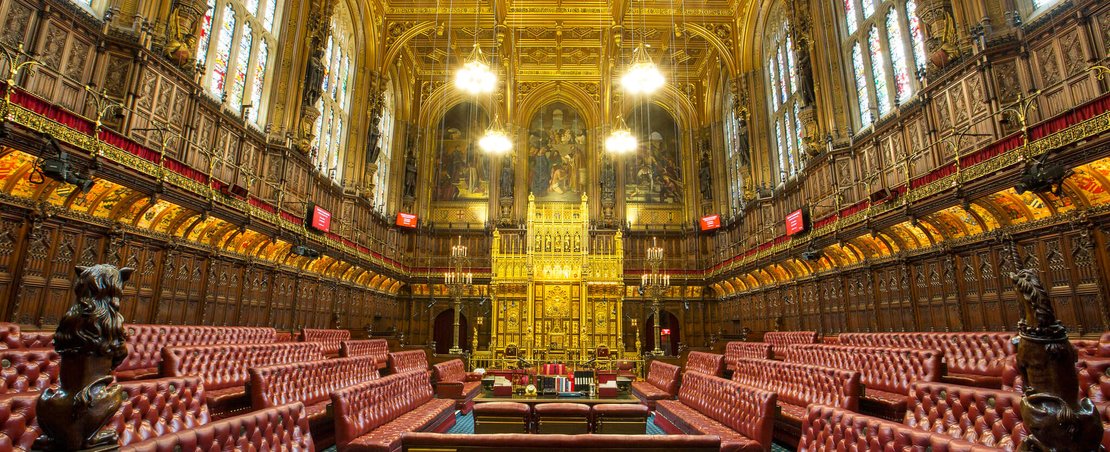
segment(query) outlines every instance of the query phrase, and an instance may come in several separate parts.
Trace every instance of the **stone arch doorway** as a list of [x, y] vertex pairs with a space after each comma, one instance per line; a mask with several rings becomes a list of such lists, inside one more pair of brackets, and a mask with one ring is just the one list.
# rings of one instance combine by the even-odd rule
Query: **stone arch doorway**
[[[436, 316], [434, 320], [433, 339], [435, 342], [435, 352], [438, 354], [448, 354], [452, 344], [452, 338], [454, 309], [446, 309]], [[467, 318], [464, 314], [460, 314], [459, 341], [460, 348], [468, 351], [471, 349], [471, 345], [467, 339], [467, 332], [469, 329]]]
[[[676, 355], [681, 336], [680, 325], [677, 317], [673, 314], [667, 311], [663, 310], [660, 316], [663, 319], [660, 325], [662, 331], [670, 334], [662, 334], [664, 339], [660, 347], [662, 348], [666, 355]], [[649, 352], [653, 350], [655, 346], [654, 325], [655, 319], [653, 314], [648, 316], [647, 320], [644, 324], [644, 331], [641, 331], [641, 337], [646, 339], [643, 342], [643, 352]]]

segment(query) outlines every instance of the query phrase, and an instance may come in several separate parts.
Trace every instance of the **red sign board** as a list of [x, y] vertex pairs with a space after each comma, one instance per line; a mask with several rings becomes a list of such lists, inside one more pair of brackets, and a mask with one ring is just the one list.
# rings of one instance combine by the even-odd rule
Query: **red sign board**
[[708, 231], [718, 229], [720, 226], [720, 216], [721, 215], [717, 214], [706, 216], [701, 218], [699, 222], [701, 231]]
[[671, 333], [671, 329], [667, 328], [663, 328], [660, 330], [660, 334], [663, 335], [670, 335]]
[[786, 235], [791, 236], [802, 232], [806, 229], [804, 214], [802, 208], [787, 215], [785, 220], [786, 224]]
[[401, 227], [410, 228], [417, 228], [417, 215], [413, 214], [398, 212], [396, 220], [396, 225]]
[[326, 210], [318, 206], [313, 205], [310, 214], [309, 226], [314, 229], [325, 233], [330, 232], [330, 225], [332, 217], [332, 214]]

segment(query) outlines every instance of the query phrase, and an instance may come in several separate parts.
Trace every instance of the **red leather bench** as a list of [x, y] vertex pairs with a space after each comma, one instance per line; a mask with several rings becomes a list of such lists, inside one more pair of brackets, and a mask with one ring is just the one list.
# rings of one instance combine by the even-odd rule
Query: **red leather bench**
[[35, 349], [10, 349], [0, 350], [0, 394], [8, 394], [30, 392], [36, 393], [58, 383], [60, 366], [60, 356], [51, 348], [37, 348]]
[[656, 409], [656, 400], [672, 400], [678, 392], [678, 380], [680, 368], [670, 364], [655, 360], [650, 363], [646, 381], [636, 381], [631, 383], [631, 393], [638, 398], [652, 410]]
[[38, 394], [14, 394], [0, 395], [0, 450], [15, 450], [26, 451], [31, 450], [35, 440], [43, 433], [35, 421], [35, 412]]
[[726, 369], [733, 370], [737, 359], [772, 359], [772, 346], [766, 343], [734, 341], [726, 343], [725, 354], [725, 359]]
[[388, 356], [389, 352], [388, 343], [385, 339], [372, 339], [366, 340], [343, 341], [340, 345], [339, 357], [371, 356], [375, 358], [375, 362], [379, 369], [384, 369], [388, 363]]
[[1020, 412], [1021, 397], [1013, 392], [940, 383], [917, 382], [911, 386], [912, 405], [906, 414], [903, 423], [909, 427], [971, 441], [983, 445], [1002, 448], [1008, 451], [1016, 450], [1026, 435]]
[[442, 398], [453, 399], [457, 401], [457, 406], [464, 414], [469, 413], [473, 404], [473, 400], [481, 390], [481, 380], [479, 375], [466, 372], [464, 363], [459, 359], [452, 359], [433, 366], [433, 374], [436, 396]]
[[407, 372], [392, 375], [333, 392], [331, 398], [335, 414], [336, 443], [339, 451], [397, 451], [401, 449], [401, 434], [407, 431], [417, 431], [429, 429], [444, 430], [455, 424], [454, 412], [455, 400], [434, 399], [432, 388], [424, 372]]
[[5, 322], [0, 322], [0, 349], [17, 349], [40, 348], [47, 348], [52, 347], [53, 331], [22, 331], [18, 324]]
[[997, 451], [998, 449], [973, 443], [941, 434], [915, 429], [899, 423], [852, 412], [848, 410], [812, 404], [808, 409], [802, 437], [798, 450], [802, 452], [839, 452], [849, 450], [863, 452], [911, 451], [954, 452], [978, 452]]
[[592, 406], [593, 428], [592, 432], [600, 434], [606, 433], [611, 434], [630, 434], [639, 435], [646, 434], [646, 422], [650, 415], [650, 410], [643, 404], [596, 404]]
[[282, 331], [280, 332], [276, 332], [274, 341], [275, 343], [292, 342], [293, 340], [293, 333], [286, 331]]
[[855, 411], [859, 403], [859, 396], [862, 391], [859, 372], [832, 368], [759, 359], [739, 359], [737, 363], [732, 380], [748, 386], [777, 394], [777, 404], [780, 409], [775, 419], [774, 438], [791, 446], [797, 446], [805, 419], [807, 406], [811, 404], [828, 405]]
[[724, 368], [724, 355], [695, 351], [691, 351], [688, 355], [685, 367], [685, 372], [694, 371], [700, 372], [712, 376], [722, 376]]
[[944, 355], [947, 372], [941, 381], [949, 383], [997, 389], [1001, 388], [1001, 380], [1006, 358], [1016, 353], [1016, 346], [1011, 342], [1015, 334], [1007, 332], [990, 332], [976, 333], [960, 332], [944, 333], [922, 332], [910, 332], [906, 333], [845, 333], [839, 335], [840, 344], [845, 345], [890, 348], [906, 348], [942, 351]]
[[1097, 340], [1081, 339], [1071, 340], [1072, 344], [1076, 347], [1080, 358], [1093, 357], [1110, 357], [1110, 332], [1104, 332]]
[[716, 452], [722, 450], [720, 437], [706, 435], [613, 435], [511, 434], [444, 434], [415, 432], [402, 434], [403, 451], [450, 451], [469, 452], [492, 451], [521, 452], [545, 452], [587, 450], [597, 452]]
[[854, 346], [815, 345], [793, 345], [786, 350], [786, 361], [804, 364], [859, 371], [861, 375], [861, 382], [866, 388], [860, 403], [860, 410], [865, 414], [877, 416], [893, 421], [901, 421], [909, 404], [909, 386], [916, 381], [938, 382], [942, 373], [943, 353], [930, 350], [883, 348], [866, 348]]
[[127, 445], [140, 442], [186, 429], [197, 428], [209, 423], [211, 419], [206, 403], [203, 382], [199, 377], [166, 378], [120, 383], [127, 397], [108, 425], [114, 426], [119, 438], [119, 445]]
[[507, 402], [487, 402], [489, 403], [476, 404], [473, 409], [474, 427], [474, 433], [478, 434], [489, 433], [530, 433], [531, 415], [531, 407], [525, 403]]
[[128, 356], [113, 372], [118, 380], [123, 381], [158, 377], [162, 359], [162, 349], [166, 347], [197, 346], [227, 344], [268, 344], [274, 342], [275, 332], [274, 328], [254, 327], [225, 327], [191, 326], [144, 324], [125, 324], [125, 330], [128, 336], [126, 342], [128, 350]]
[[250, 378], [248, 368], [280, 364], [319, 360], [324, 358], [317, 343], [281, 343], [276, 344], [191, 346], [187, 347], [168, 347], [163, 349], [163, 376], [199, 376], [203, 379], [206, 391], [206, 402], [214, 417], [219, 418], [250, 408], [250, 400], [245, 387]]
[[533, 406], [533, 414], [536, 434], [585, 434], [590, 432], [591, 409], [589, 405], [577, 403], [540, 403]]
[[786, 348], [791, 345], [812, 344], [819, 342], [819, 334], [815, 331], [788, 331], [784, 332], [768, 332], [764, 334], [763, 342], [771, 344], [773, 357], [780, 360]]
[[426, 354], [423, 349], [413, 350], [388, 353], [389, 373], [393, 374], [417, 371], [428, 371], [428, 363]]
[[372, 357], [365, 356], [283, 364], [249, 369], [250, 379], [249, 387], [252, 409], [259, 409], [299, 402], [305, 404], [306, 414], [316, 445], [322, 448], [334, 445], [334, 419], [329, 409], [331, 392], [367, 381], [380, 378]]
[[316, 329], [304, 328], [300, 335], [301, 342], [313, 342], [321, 344], [323, 352], [329, 357], [334, 357], [339, 356], [340, 346], [343, 341], [350, 340], [351, 334], [350, 330], [340, 329]]
[[721, 452], [748, 451], [771, 451], [776, 398], [774, 393], [749, 387], [739, 383], [695, 372], [685, 374], [677, 400], [658, 400], [654, 422], [666, 431], [680, 430], [687, 434], [715, 435], [721, 437]]
[[182, 450], [193, 451], [237, 450], [250, 451], [315, 451], [313, 439], [310, 434], [303, 404], [295, 403], [252, 412], [154, 438], [142, 442], [121, 447], [121, 452], [169, 452]]

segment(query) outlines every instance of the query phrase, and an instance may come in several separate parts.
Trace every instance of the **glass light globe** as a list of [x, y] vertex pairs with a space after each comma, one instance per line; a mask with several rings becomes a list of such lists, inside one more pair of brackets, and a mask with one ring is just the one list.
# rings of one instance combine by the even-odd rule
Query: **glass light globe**
[[622, 87], [631, 94], [649, 94], [653, 93], [662, 87], [665, 82], [665, 78], [654, 63], [649, 60], [634, 62], [627, 72], [622, 76], [621, 81]]
[[485, 131], [487, 132], [479, 141], [479, 146], [483, 151], [495, 154], [501, 154], [509, 151], [512, 147], [512, 143], [510, 139], [504, 131], [493, 129]]
[[629, 130], [621, 128], [613, 130], [609, 137], [605, 140], [605, 147], [607, 151], [614, 153], [621, 154], [631, 152], [635, 150], [638, 144], [636, 138]]
[[458, 71], [455, 78], [456, 87], [471, 94], [480, 94], [492, 92], [495, 88], [497, 78], [486, 63], [478, 60], [471, 60], [466, 63]]

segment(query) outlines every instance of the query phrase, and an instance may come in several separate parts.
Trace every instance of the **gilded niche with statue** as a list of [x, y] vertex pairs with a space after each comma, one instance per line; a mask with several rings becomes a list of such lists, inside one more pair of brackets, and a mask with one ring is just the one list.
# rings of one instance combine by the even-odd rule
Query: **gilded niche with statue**
[[534, 194], [529, 197], [526, 229], [497, 229], [493, 237], [491, 292], [493, 296], [493, 319], [490, 349], [497, 357], [507, 357], [506, 350], [520, 350], [512, 356], [551, 361], [572, 361], [589, 359], [592, 351], [602, 346], [618, 352], [624, 348], [621, 342], [621, 306], [623, 259], [622, 237], [619, 230], [590, 230], [587, 197], [582, 194], [580, 203], [549, 202], [537, 204]]

